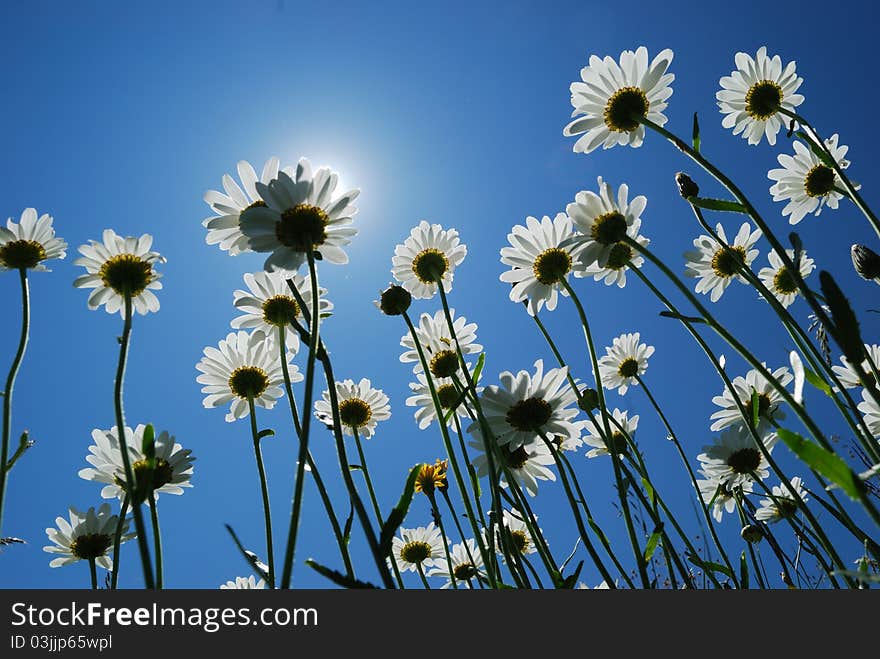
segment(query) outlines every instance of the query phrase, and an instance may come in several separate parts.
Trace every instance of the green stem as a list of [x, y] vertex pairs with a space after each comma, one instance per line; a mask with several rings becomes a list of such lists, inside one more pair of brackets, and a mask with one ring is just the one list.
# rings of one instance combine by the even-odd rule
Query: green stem
[[[114, 389], [114, 404], [117, 430], [126, 481], [126, 492], [136, 492], [136, 483], [130, 460], [129, 452], [125, 430], [125, 424], [123, 404], [123, 387], [132, 326], [132, 297], [127, 292], [124, 296], [124, 323], [123, 332], [120, 342], [120, 349]], [[147, 543], [146, 529], [141, 508], [141, 502], [133, 501], [132, 506], [146, 589], [153, 589], [155, 585], [149, 547]]]
[[162, 590], [164, 586], [163, 571], [163, 556], [161, 534], [158, 515], [156, 498], [151, 491], [149, 498], [149, 503], [154, 543], [154, 548], [156, 560], [155, 568], [156, 576], [156, 589]]
[[[314, 374], [318, 348], [320, 344], [319, 327], [320, 323], [319, 300], [319, 284], [313, 251], [308, 251], [307, 256], [310, 277], [312, 310], [309, 337], [309, 348], [306, 367], [302, 426], [301, 424], [299, 455], [290, 523], [282, 573], [281, 588], [288, 589], [291, 582], [295, 548], [302, 502], [304, 471], [309, 453], [308, 447], [312, 416], [311, 412], [314, 389]], [[282, 354], [281, 360], [286, 372], [286, 357]], [[303, 304], [301, 310], [305, 317], [307, 310]], [[330, 389], [335, 389], [335, 383], [327, 383]]]
[[[352, 427], [352, 432], [354, 437], [364, 479], [367, 486], [368, 492], [379, 527], [383, 526], [384, 522], [381, 511], [369, 471], [359, 434], [357, 427]], [[399, 588], [404, 589], [402, 577], [395, 559], [392, 553], [390, 560]]]
[[[569, 482], [565, 467], [559, 456], [562, 449], [557, 450], [553, 443], [549, 440], [544, 432], [539, 432], [540, 436], [553, 456], [567, 497], [582, 541], [590, 556], [602, 577], [609, 585], [613, 584], [613, 579], [590, 541], [589, 535], [581, 517], [580, 510], [577, 504], [578, 499], [575, 495]], [[580, 494], [580, 501], [584, 501], [582, 492], [577, 487]]]
[[[426, 590], [431, 590], [429, 583], [426, 578], [421, 562], [416, 564], [418, 574], [419, 574], [423, 585]], [[450, 574], [451, 572], [451, 566], [450, 568]]]
[[88, 561], [90, 570], [91, 586], [91, 590], [98, 590], [97, 578], [96, 563], [95, 558], [89, 558]]
[[[345, 565], [347, 576], [354, 578], [355, 574], [346, 540], [315, 460], [309, 450], [307, 454], [307, 464], [328, 516], [343, 561]], [[289, 375], [289, 368], [285, 358], [285, 339], [286, 329], [282, 328], [281, 354], [284, 383], [294, 428], [297, 438], [301, 437], [302, 430]], [[292, 279], [287, 282], [304, 311], [304, 317], [308, 323], [310, 317], [301, 296], [294, 286]], [[296, 538], [291, 542], [289, 538], [286, 554], [289, 550], [291, 557], [290, 562], [293, 566]], [[295, 320], [293, 326], [298, 330], [302, 329]], [[285, 565], [288, 558], [285, 553]]]
[[19, 268], [22, 304], [22, 323], [18, 348], [8, 375], [3, 395], [3, 412], [2, 445], [0, 449], [0, 536], [2, 536], [2, 526], [6, 486], [8, 477], [8, 469], [7, 465], [11, 430], [12, 395], [16, 377], [24, 357], [29, 335], [30, 311], [29, 291], [26, 268]]
[[111, 590], [116, 590], [118, 582], [119, 570], [121, 559], [121, 537], [129, 505], [129, 495], [124, 493], [120, 508], [117, 525], [114, 535], [113, 550], [113, 566], [111, 576]]
[[[439, 509], [436, 503], [435, 493], [426, 491], [432, 510], [432, 516], [440, 530], [450, 579], [453, 589], [458, 589], [457, 580], [455, 576], [449, 548], [449, 543], [448, 539]], [[476, 564], [472, 556], [467, 542], [463, 533], [459, 532], [464, 547], [468, 555], [468, 557], [472, 565]], [[449, 501], [447, 496], [447, 503]]]
[[[492, 565], [491, 556], [484, 545], [476, 519], [458, 463], [446, 425], [442, 423], [442, 416], [438, 422], [446, 451], [449, 457], [458, 488], [461, 494], [472, 529], [474, 536], [478, 543], [483, 562], [487, 567]], [[438, 415], [442, 415], [443, 408], [439, 400], [428, 362], [426, 358], [415, 328], [407, 313], [403, 313], [402, 315], [412, 337], [420, 359], [435, 409]], [[494, 572], [490, 569], [487, 575], [493, 588], [497, 587]]]
[[255, 456], [259, 477], [264, 515], [269, 587], [274, 590], [275, 586], [274, 552], [270, 504], [266, 474], [262, 456], [259, 433], [256, 420], [256, 415], [253, 396], [249, 395], [248, 399], [250, 422]]
[[707, 507], [702, 497], [695, 474], [690, 464], [677, 435], [642, 377], [636, 374], [636, 379], [641, 386], [665, 427], [669, 436], [672, 440], [687, 471], [695, 491], [700, 501], [700, 507], [709, 531], [726, 567], [730, 570], [731, 574], [736, 574], [732, 564], [718, 536]]
[[562, 279], [561, 283], [575, 305], [584, 333], [588, 349], [592, 370], [594, 374], [597, 394], [605, 434], [604, 439], [607, 443], [612, 460], [615, 481], [623, 515], [632, 550], [637, 564], [643, 588], [649, 588], [650, 581], [647, 572], [647, 567], [637, 539], [621, 474], [620, 458], [614, 450], [603, 386], [594, 344], [585, 311], [576, 293], [566, 279]]

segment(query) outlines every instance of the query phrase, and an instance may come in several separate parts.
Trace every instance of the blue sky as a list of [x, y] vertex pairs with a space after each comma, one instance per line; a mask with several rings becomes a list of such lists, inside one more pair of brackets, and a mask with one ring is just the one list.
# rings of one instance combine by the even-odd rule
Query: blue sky
[[[67, 259], [32, 277], [32, 341], [15, 391], [14, 434], [27, 427], [38, 443], [12, 472], [3, 531], [29, 540], [0, 554], [0, 585], [7, 587], [84, 587], [89, 577], [85, 564], [50, 570], [44, 529], [69, 506], [98, 506], [100, 488], [79, 478], [93, 429], [113, 425], [112, 388], [120, 317], [87, 310], [85, 292], [73, 289], [75, 248], [111, 228], [125, 235], [154, 234], [156, 248], [166, 257], [160, 313], [136, 318], [126, 390], [127, 421], [166, 428], [197, 456], [193, 490], [160, 499], [169, 587], [213, 587], [247, 570], [222, 528], [230, 522], [249, 546], [263, 547], [259, 492], [247, 423], [226, 424], [221, 409], [204, 410], [194, 367], [204, 348], [228, 334], [233, 292], [263, 260], [255, 254], [233, 258], [204, 242], [202, 195], [245, 158], [258, 168], [273, 154], [289, 165], [302, 156], [338, 169], [345, 184], [362, 188], [349, 266], [322, 265], [321, 276], [337, 309], [323, 329], [339, 379], [368, 377], [391, 397], [392, 416], [366, 448], [384, 507], [396, 501], [408, 466], [442, 455], [437, 429], [420, 432], [405, 405], [410, 369], [398, 362], [401, 321], [379, 315], [372, 302], [389, 279], [392, 250], [421, 218], [458, 228], [469, 255], [456, 274], [451, 300], [457, 311], [480, 325], [478, 335], [487, 352], [486, 382], [551, 357], [523, 309], [508, 300], [498, 254], [512, 225], [531, 215], [554, 215], [600, 175], [649, 198], [642, 228], [657, 252], [678, 269], [698, 229], [675, 190], [673, 174], [684, 167], [710, 194], [719, 192], [672, 148], [650, 134], [644, 147], [575, 155], [561, 132], [571, 112], [568, 87], [591, 54], [613, 54], [645, 44], [652, 55], [667, 46], [674, 50], [675, 93], [666, 112], [671, 130], [687, 136], [694, 110], [701, 116], [704, 152], [736, 177], [783, 237], [790, 230], [769, 195], [766, 172], [788, 145], [750, 147], [723, 129], [714, 99], [718, 79], [732, 70], [734, 53], [766, 45], [785, 60], [796, 59], [806, 101], [802, 109], [822, 133], [840, 132], [868, 203], [875, 201], [869, 164], [880, 145], [871, 127], [879, 97], [864, 72], [873, 55], [873, 21], [863, 19], [869, 4], [853, 3], [826, 25], [834, 36], [812, 38], [801, 21], [815, 15], [807, 2], [753, 3], [696, 8], [689, 3], [630, 3], [615, 10], [597, 2], [445, 3], [427, 8], [409, 3], [301, 3], [284, 1], [115, 3], [4, 2], [0, 24], [0, 58], [5, 101], [0, 105], [0, 215], [16, 217], [27, 205], [54, 215], [58, 234], [71, 244]], [[660, 306], [633, 277], [623, 291], [586, 280], [577, 281], [600, 344], [632, 330], [657, 347], [647, 377], [692, 456], [710, 439], [708, 418], [722, 386], [681, 326], [657, 317]], [[861, 313], [873, 305], [877, 289], [853, 275], [847, 253], [852, 242], [878, 246], [856, 208], [846, 204], [797, 225], [808, 253], [835, 275]], [[751, 290], [733, 285], [713, 310], [771, 366], [787, 364], [789, 340]], [[690, 524], [694, 520], [683, 471], [641, 391], [610, 402], [642, 417], [637, 436], [663, 491]], [[280, 552], [288, 514], [295, 446], [283, 405], [258, 416], [278, 434], [264, 444]], [[543, 487], [535, 509], [559, 559], [567, 555], [577, 536], [556, 484]], [[625, 548], [605, 462], [578, 460], [583, 482], [607, 532]], [[316, 493], [309, 488], [298, 556], [340, 565]], [[19, 320], [17, 277], [0, 274], [0, 367], [4, 373], [13, 355]], [[582, 378], [588, 376], [575, 310], [565, 302], [546, 322]], [[329, 435], [316, 427], [312, 448], [327, 480], [334, 480], [335, 460]], [[293, 578], [301, 587], [325, 587], [327, 582], [300, 563]], [[122, 585], [139, 584], [133, 544], [126, 554]], [[430, 518], [426, 501], [417, 498], [406, 524], [423, 526]], [[832, 434], [844, 429], [813, 394], [814, 406]], [[375, 578], [358, 536], [353, 543], [366, 579]], [[876, 340], [878, 316], [862, 313], [864, 336]], [[724, 349], [731, 374], [744, 373], [744, 364]], [[726, 517], [723, 532], [733, 540], [739, 527]], [[601, 579], [588, 567], [583, 578], [593, 586]], [[799, 300], [791, 311], [804, 319], [807, 307]], [[343, 488], [334, 484], [333, 494], [342, 509]], [[436, 310], [429, 302], [413, 305], [416, 312]], [[842, 34], [847, 48], [827, 48]], [[798, 472], [782, 447], [782, 464]]]

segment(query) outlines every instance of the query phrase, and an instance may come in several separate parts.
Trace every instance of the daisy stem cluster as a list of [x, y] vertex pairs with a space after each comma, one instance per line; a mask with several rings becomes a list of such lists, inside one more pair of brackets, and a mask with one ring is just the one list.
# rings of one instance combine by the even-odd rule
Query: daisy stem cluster
[[614, 447], [600, 372], [594, 344], [586, 313], [576, 293], [566, 280], [562, 280], [563, 286], [575, 305], [581, 324], [586, 342], [592, 371], [595, 375], [598, 400], [604, 434], [603, 438], [611, 455], [616, 487], [630, 542], [644, 588], [649, 588], [649, 579], [643, 553], [639, 547], [621, 474], [620, 457]]
[[12, 417], [12, 398], [15, 381], [23, 360], [28, 342], [30, 321], [30, 298], [26, 268], [19, 268], [19, 277], [21, 290], [22, 310], [22, 320], [20, 336], [17, 349], [7, 377], [3, 393], [3, 401], [2, 440], [0, 440], [0, 537], [2, 537], [3, 518], [6, 488], [9, 472], [12, 465], [9, 461], [9, 451]]

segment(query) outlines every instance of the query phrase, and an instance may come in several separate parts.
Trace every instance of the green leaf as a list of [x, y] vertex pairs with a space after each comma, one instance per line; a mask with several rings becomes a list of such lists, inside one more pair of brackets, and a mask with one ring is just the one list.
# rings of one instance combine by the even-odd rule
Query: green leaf
[[649, 563], [658, 546], [662, 535], [662, 525], [658, 525], [649, 537], [644, 550], [644, 559], [645, 563]]
[[641, 480], [644, 487], [648, 496], [649, 501], [652, 505], [656, 505], [655, 497], [655, 493], [654, 489], [648, 480], [644, 477], [642, 477]]
[[345, 588], [352, 589], [377, 589], [375, 585], [355, 579], [355, 578], [347, 576], [337, 571], [322, 565], [311, 559], [306, 559], [306, 564], [323, 576], [330, 580], [334, 583]]
[[703, 560], [691, 553], [687, 553], [687, 557], [688, 561], [700, 568], [704, 570], [721, 573], [730, 578], [733, 578], [733, 573], [725, 566], [715, 562]]
[[817, 156], [824, 165], [832, 169], [834, 169], [836, 165], [824, 150], [817, 145], [804, 131], [797, 131], [796, 135], [802, 139], [809, 147], [812, 152]]
[[584, 563], [582, 559], [578, 564], [573, 573], [567, 577], [564, 578], [559, 585], [558, 588], [563, 589], [573, 589], [575, 588]]
[[592, 517], [588, 518], [588, 522], [594, 532], [603, 542], [603, 544], [610, 544], [607, 537], [599, 526], [595, 522]]
[[142, 452], [148, 459], [155, 456], [155, 431], [152, 424], [147, 424], [144, 431], [142, 442]]
[[705, 319], [698, 317], [687, 316], [668, 310], [659, 312], [659, 315], [662, 317], [670, 318], [691, 323], [705, 323]]
[[481, 352], [473, 372], [473, 380], [475, 384], [479, 382], [480, 377], [485, 364], [485, 352]]
[[826, 394], [827, 396], [832, 397], [833, 393], [831, 387], [819, 376], [808, 368], [804, 367], [804, 373], [806, 381], [810, 383], [814, 387]]
[[272, 429], [267, 428], [260, 431], [257, 436], [258, 439], [262, 439], [264, 437], [270, 436], [274, 436], [276, 432]]
[[726, 212], [732, 212], [746, 214], [747, 212], [746, 207], [735, 201], [724, 200], [712, 198], [692, 197], [688, 197], [688, 202], [695, 206], [705, 209], [710, 210]]
[[351, 533], [354, 515], [354, 508], [353, 503], [350, 503], [350, 511], [344, 525], [343, 532], [343, 541], [346, 546], [350, 543]]
[[839, 487], [854, 500], [860, 500], [863, 495], [861, 482], [859, 478], [840, 457], [817, 444], [807, 440], [796, 433], [780, 427], [776, 432], [789, 449], [811, 468]]
[[349, 470], [352, 471], [363, 470], [362, 466], [358, 464], [349, 464]]
[[421, 469], [422, 465], [417, 463], [411, 470], [405, 484], [404, 490], [397, 504], [392, 510], [383, 524], [380, 534], [379, 547], [380, 554], [383, 558], [389, 555], [391, 551], [392, 540], [398, 529], [403, 522], [408, 511], [414, 494], [415, 481]]
[[847, 299], [828, 271], [821, 271], [820, 276], [821, 288], [827, 304], [831, 311], [833, 326], [831, 330], [834, 337], [848, 361], [854, 364], [861, 364], [864, 358], [864, 343], [861, 337], [858, 321]]
[[698, 114], [695, 112], [693, 116], [692, 143], [693, 148], [698, 154], [700, 151], [701, 142], [700, 135], [700, 131], [698, 119]]
[[232, 538], [235, 544], [245, 559], [251, 567], [262, 579], [268, 583], [269, 579], [266, 570], [263, 569], [262, 564], [254, 553], [244, 548], [232, 527], [228, 524], [225, 524], [224, 526]]
[[799, 236], [796, 232], [791, 232], [789, 235], [789, 239], [793, 247], [794, 255], [793, 261], [795, 266], [795, 269], [799, 271], [801, 258], [803, 253], [803, 244]]
[[750, 405], [752, 426], [754, 428], [758, 428], [760, 417], [760, 399], [756, 389], [752, 388], [752, 392]]
[[749, 577], [748, 564], [746, 558], [746, 552], [742, 550], [740, 560], [740, 583], [742, 589], [749, 589]]

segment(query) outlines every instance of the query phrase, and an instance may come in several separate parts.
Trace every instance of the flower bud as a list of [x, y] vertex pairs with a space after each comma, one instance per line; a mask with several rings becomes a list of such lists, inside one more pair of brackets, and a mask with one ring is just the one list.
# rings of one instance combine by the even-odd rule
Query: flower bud
[[699, 195], [699, 187], [688, 175], [682, 172], [678, 172], [675, 177], [676, 182], [678, 186], [680, 195], [685, 199], [691, 197], [695, 197]]
[[761, 541], [763, 533], [759, 526], [748, 524], [741, 529], [741, 536], [744, 541], [755, 544]]
[[877, 280], [880, 276], [880, 256], [875, 252], [864, 245], [854, 244], [851, 248], [851, 255], [854, 268], [861, 277], [867, 280]]
[[410, 306], [412, 300], [412, 296], [407, 290], [400, 286], [396, 285], [390, 285], [386, 290], [382, 292], [377, 305], [383, 313], [390, 316], [401, 315], [407, 311]]
[[586, 388], [580, 392], [578, 399], [578, 407], [586, 413], [598, 408], [598, 394], [596, 390], [591, 388]]

